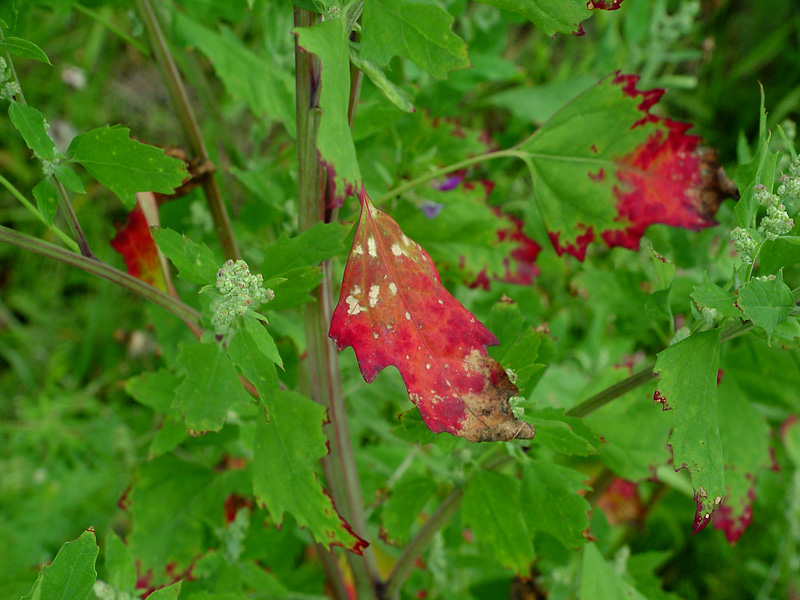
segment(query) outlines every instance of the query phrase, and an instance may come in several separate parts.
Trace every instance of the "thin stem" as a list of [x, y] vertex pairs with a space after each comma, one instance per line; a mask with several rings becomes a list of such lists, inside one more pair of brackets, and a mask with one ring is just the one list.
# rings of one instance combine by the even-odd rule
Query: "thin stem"
[[388, 600], [394, 600], [399, 597], [401, 587], [413, 569], [415, 561], [436, 534], [452, 517], [460, 506], [464, 492], [461, 486], [453, 489], [450, 493], [426, 522], [404, 550], [391, 572], [386, 582], [383, 595]]
[[[93, 258], [94, 256], [83, 233], [76, 215], [72, 207], [66, 191], [55, 175], [53, 181], [54, 181], [59, 199], [59, 203], [73, 235], [77, 241], [81, 254], [87, 257]], [[11, 73], [13, 79], [20, 91], [17, 95], [17, 101], [23, 105], [27, 105], [22, 89], [20, 81], [16, 73], [12, 59], [7, 50], [6, 53], [6, 61]], [[0, 28], [0, 42], [4, 39], [2, 28]]]
[[[0, 174], [0, 183], [22, 204], [47, 227], [47, 222], [39, 210], [28, 200], [21, 193], [15, 186]], [[76, 253], [79, 252], [78, 244], [64, 232], [55, 225], [51, 225], [50, 230], [65, 243], [69, 249]]]
[[[136, 0], [136, 7], [147, 32], [154, 55], [174, 108], [189, 143], [192, 153], [204, 161], [210, 161], [209, 155], [185, 88], [152, 4], [150, 0]], [[231, 227], [230, 219], [214, 175], [204, 178], [202, 184], [215, 226], [216, 231], [226, 258], [240, 259], [241, 255]]]
[[657, 376], [653, 371], [654, 364], [653, 364], [633, 375], [605, 389], [570, 409], [565, 414], [572, 417], [583, 417], [591, 413], [615, 399], [656, 378]]
[[[333, 309], [333, 276], [331, 264], [327, 262], [322, 264], [323, 282], [313, 293], [318, 302], [304, 305], [304, 321], [307, 344], [307, 362], [312, 398], [327, 408], [330, 421], [325, 430], [331, 451], [323, 460], [327, 484], [339, 511], [350, 524], [356, 534], [366, 540], [368, 533], [362, 495], [351, 442], [340, 378], [337, 352], [327, 335], [328, 328]], [[326, 219], [325, 184], [324, 171], [318, 159], [316, 143], [320, 115], [318, 101], [320, 86], [320, 64], [316, 57], [303, 51], [295, 43], [298, 174], [298, 227], [301, 232]], [[348, 558], [354, 577], [359, 598], [377, 598], [377, 591], [381, 583], [372, 546], [366, 546], [362, 556], [349, 553]], [[295, 7], [294, 17], [295, 27], [308, 27], [319, 21], [319, 15]]]
[[85, 236], [81, 228], [65, 188], [55, 175], [53, 181], [57, 191], [58, 197], [59, 205], [66, 219], [74, 238], [76, 239], [81, 255], [90, 258], [96, 258], [89, 247]]
[[143, 281], [94, 258], [88, 258], [25, 234], [20, 233], [0, 225], [0, 241], [6, 242], [17, 247], [60, 261], [117, 284], [168, 311], [182, 320], [194, 330], [200, 325], [200, 313], [190, 306]]
[[124, 30], [110, 21], [103, 15], [79, 3], [72, 4], [77, 11], [82, 13], [105, 27], [110, 31], [126, 42], [134, 47], [147, 57], [151, 55], [149, 48], [141, 42], [129, 34]]
[[392, 198], [401, 195], [407, 191], [427, 182], [447, 174], [487, 160], [512, 157], [523, 158], [523, 154], [517, 150], [513, 149], [507, 149], [475, 156], [453, 164], [437, 169], [401, 185], [383, 194], [372, 202], [377, 205], [382, 204]]

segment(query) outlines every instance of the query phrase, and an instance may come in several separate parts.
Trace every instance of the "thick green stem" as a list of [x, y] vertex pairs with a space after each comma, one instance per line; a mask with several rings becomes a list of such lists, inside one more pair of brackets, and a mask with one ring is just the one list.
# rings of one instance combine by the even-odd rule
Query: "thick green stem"
[[57, 246], [7, 228], [0, 226], [0, 241], [55, 259], [112, 282], [163, 308], [184, 321], [195, 331], [200, 325], [200, 313], [188, 305], [145, 282], [96, 259], [83, 256]]
[[[304, 305], [304, 317], [307, 345], [307, 362], [312, 398], [327, 408], [330, 422], [325, 428], [331, 452], [322, 460], [328, 486], [339, 511], [359, 536], [367, 540], [368, 530], [363, 505], [363, 500], [351, 442], [340, 378], [337, 352], [327, 334], [333, 307], [332, 267], [328, 262], [322, 264], [323, 282], [314, 293], [317, 302]], [[314, 56], [303, 51], [295, 45], [298, 166], [298, 225], [301, 232], [326, 219], [325, 184], [325, 173], [318, 159], [316, 143], [320, 114], [318, 104], [318, 95], [320, 88], [320, 64]], [[362, 556], [347, 554], [360, 599], [376, 598], [380, 582], [373, 550], [369, 545]], [[307, 27], [316, 23], [320, 16], [295, 7], [295, 27]]]
[[[186, 135], [193, 155], [204, 161], [210, 161], [208, 152], [183, 83], [152, 4], [150, 0], [136, 0], [137, 9], [147, 32], [154, 55], [177, 116]], [[230, 219], [214, 175], [203, 178], [202, 185], [223, 251], [227, 258], [240, 259], [241, 255], [231, 227]]]

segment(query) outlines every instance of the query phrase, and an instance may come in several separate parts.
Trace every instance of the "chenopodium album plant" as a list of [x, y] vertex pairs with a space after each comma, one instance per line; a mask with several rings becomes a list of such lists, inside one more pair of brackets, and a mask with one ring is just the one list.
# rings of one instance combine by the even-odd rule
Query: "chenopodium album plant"
[[[712, 522], [735, 541], [751, 522], [756, 472], [769, 465], [768, 426], [740, 386], [741, 355], [725, 351], [727, 341], [747, 335], [767, 340], [763, 360], [797, 344], [797, 299], [783, 277], [799, 239], [793, 219], [800, 205], [800, 163], [790, 143], [787, 157], [773, 149], [763, 107], [758, 144], [730, 182], [689, 125], [662, 117], [656, 109], [664, 91], [639, 89], [637, 75], [611, 73], [566, 104], [528, 137], [507, 148], [480, 152], [476, 136], [447, 121], [425, 126], [463, 152], [459, 161], [385, 183], [372, 164], [364, 176], [352, 130], [364, 74], [387, 104], [408, 112], [415, 110], [409, 90], [393, 80], [385, 66], [396, 56], [439, 79], [470, 65], [466, 43], [452, 30], [453, 17], [435, 1], [295, 2], [295, 90], [281, 71], [269, 72], [226, 28], [216, 33], [177, 7], [134, 2], [195, 157], [209, 158], [160, 23], [168, 16], [177, 42], [194, 45], [209, 58], [226, 88], [297, 136], [297, 234], [241, 253], [212, 171], [191, 177], [184, 161], [131, 138], [126, 127], [102, 127], [77, 136], [63, 153], [55, 149], [43, 114], [26, 103], [11, 59], [50, 60], [38, 46], [12, 35], [17, 12], [12, 2], [2, 10], [2, 79], [11, 121], [43, 167], [44, 178], [32, 190], [38, 209], [8, 182], [3, 183], [64, 243], [67, 249], [2, 226], [0, 239], [114, 281], [175, 314], [195, 336], [164, 352], [164, 367], [128, 379], [126, 392], [162, 417], [124, 502], [131, 524], [123, 543], [113, 530], [105, 537], [105, 574], [96, 582], [94, 530], [67, 544], [38, 578], [28, 598], [54, 597], [52, 590], [69, 588], [72, 598], [121, 598], [145, 589], [154, 598], [246, 598], [254, 590], [275, 598], [306, 589], [279, 558], [315, 543], [318, 558], [306, 576], [327, 579], [327, 592], [337, 598], [393, 598], [427, 589], [446, 595], [454, 581], [441, 552], [464, 542], [445, 530], [468, 531], [480, 557], [522, 581], [535, 581], [553, 545], [577, 551], [578, 563], [560, 564], [571, 584], [552, 576], [535, 585], [588, 599], [645, 596], [606, 562], [597, 546], [604, 526], [591, 507], [605, 491], [613, 503], [613, 477], [636, 481], [654, 477], [680, 489], [681, 480], [658, 468], [669, 462], [690, 474], [695, 534]], [[653, 250], [645, 316], [668, 329], [655, 360], [623, 379], [599, 381], [573, 399], [538, 393], [558, 344], [545, 324], [528, 320], [536, 311], [514, 300], [515, 291], [531, 285], [540, 246], [527, 235], [523, 219], [540, 220], [558, 256], [568, 254], [583, 262], [599, 246], [637, 251], [647, 228], [658, 224], [697, 232], [713, 226], [721, 202], [740, 195], [732, 214], [725, 213], [738, 257], [728, 274], [718, 270], [695, 282], [687, 317], [674, 318], [676, 266]], [[87, 179], [99, 181], [132, 212], [112, 243], [127, 265], [127, 274], [95, 258], [68, 196], [83, 193]], [[159, 224], [158, 205], [189, 184], [202, 187], [227, 263], [205, 245]], [[482, 2], [520, 14], [548, 35], [582, 33], [581, 23], [595, 10], [627, 8], [616, 2]], [[518, 214], [486, 204], [491, 183], [474, 178], [474, 167], [519, 160], [532, 180], [532, 195]], [[363, 379], [370, 383], [388, 366], [397, 367], [411, 404], [393, 426], [384, 416], [402, 406], [391, 381], [346, 397], [346, 390], [361, 389], [347, 373], [326, 336], [341, 350], [352, 346]], [[487, 259], [488, 252], [448, 257], [440, 242], [487, 225], [492, 236], [484, 245], [505, 255]], [[488, 308], [470, 299], [470, 290], [503, 284], [510, 293]], [[232, 73], [232, 58], [265, 68], [249, 89]], [[337, 219], [354, 198], [361, 204], [356, 226]], [[197, 308], [182, 300], [175, 288], [196, 292]], [[340, 281], [337, 261], [346, 243], [351, 247]], [[413, 195], [419, 188], [442, 202], [418, 202]], [[426, 574], [414, 567], [423, 552], [431, 561]], [[349, 551], [346, 565], [332, 551], [337, 545]], [[70, 229], [70, 236], [55, 226], [57, 211]], [[174, 286], [165, 257], [174, 265], [181, 283]], [[382, 466], [368, 475], [370, 455]], [[224, 507], [225, 527], [212, 520]], [[303, 318], [285, 315], [303, 304]], [[642, 451], [636, 437], [655, 440]], [[464, 304], [482, 311], [485, 325]], [[448, 267], [444, 282], [435, 263]], [[274, 13], [293, 9], [278, 2]], [[467, 586], [486, 576], [471, 574]]]

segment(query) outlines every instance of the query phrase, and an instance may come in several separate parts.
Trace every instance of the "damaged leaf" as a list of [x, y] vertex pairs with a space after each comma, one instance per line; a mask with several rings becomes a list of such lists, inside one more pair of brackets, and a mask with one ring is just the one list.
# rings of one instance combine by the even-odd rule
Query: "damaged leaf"
[[[696, 230], [714, 225], [713, 216], [722, 200], [736, 192], [717, 165], [715, 151], [700, 147], [700, 137], [685, 133], [691, 126], [651, 114], [650, 110], [665, 92], [659, 89], [641, 91], [636, 88], [638, 76], [617, 74], [593, 86], [557, 113], [542, 127], [519, 145], [532, 176], [536, 201], [554, 246], [559, 254], [566, 252], [583, 261], [589, 243], [600, 237], [610, 247], [638, 248], [640, 239], [647, 227], [656, 223]], [[592, 136], [575, 140], [574, 131], [592, 131]]]
[[673, 460], [676, 470], [686, 468], [691, 476], [697, 510], [694, 518], [693, 531], [697, 533], [709, 524], [711, 513], [720, 506], [724, 493], [723, 454], [718, 421], [717, 406], [718, 351], [721, 329], [711, 331], [699, 332], [668, 348], [658, 354], [654, 370], [660, 377], [655, 398], [664, 405], [664, 409], [674, 409], [674, 424], [669, 443], [673, 451]]
[[394, 366], [400, 371], [411, 400], [419, 409], [426, 425], [435, 433], [446, 432], [474, 441], [504, 441], [516, 438], [528, 439], [534, 436], [534, 428], [513, 416], [508, 400], [519, 393], [516, 386], [510, 382], [503, 367], [488, 355], [486, 346], [498, 344], [497, 338], [443, 288], [435, 266], [426, 252], [404, 234], [393, 219], [374, 207], [363, 189], [360, 193], [361, 215], [344, 275], [338, 304], [334, 312], [329, 333], [339, 348], [353, 346], [364, 379], [370, 383], [385, 366]]
[[142, 280], [164, 291], [167, 289], [158, 249], [151, 235], [149, 227], [141, 207], [138, 203], [130, 213], [124, 226], [118, 229], [116, 236], [110, 242], [115, 251], [123, 257], [129, 274]]

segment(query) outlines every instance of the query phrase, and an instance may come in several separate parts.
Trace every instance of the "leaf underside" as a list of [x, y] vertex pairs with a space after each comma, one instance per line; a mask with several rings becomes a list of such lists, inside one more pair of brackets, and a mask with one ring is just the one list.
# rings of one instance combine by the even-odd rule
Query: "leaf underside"
[[513, 417], [508, 400], [519, 392], [509, 380], [502, 366], [487, 355], [486, 346], [497, 344], [497, 338], [443, 288], [432, 260], [420, 246], [405, 236], [393, 219], [373, 206], [362, 187], [360, 194], [361, 215], [344, 275], [339, 301], [334, 312], [329, 333], [339, 348], [353, 346], [364, 379], [370, 383], [384, 367], [395, 366], [401, 373], [411, 401], [418, 407], [426, 425], [435, 433], [446, 432], [474, 441], [504, 441], [516, 438], [529, 439], [534, 435], [533, 427]]

